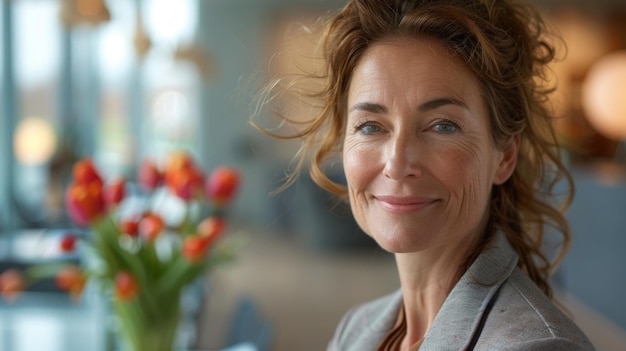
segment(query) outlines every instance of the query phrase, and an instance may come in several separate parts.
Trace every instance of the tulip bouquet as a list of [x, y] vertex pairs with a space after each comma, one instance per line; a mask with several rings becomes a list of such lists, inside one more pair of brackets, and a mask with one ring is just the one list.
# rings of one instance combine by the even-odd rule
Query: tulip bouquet
[[[75, 164], [72, 171], [73, 179], [66, 192], [67, 211], [77, 226], [88, 227], [85, 235], [67, 234], [58, 242], [63, 251], [74, 251], [78, 243], [82, 244], [87, 252], [92, 252], [93, 264], [83, 267], [68, 265], [56, 270], [56, 282], [59, 287], [67, 290], [74, 296], [80, 295], [88, 279], [94, 279], [111, 295], [114, 312], [119, 322], [119, 331], [131, 351], [171, 351], [175, 342], [180, 318], [180, 300], [183, 289], [217, 265], [232, 259], [235, 247], [226, 240], [219, 240], [225, 228], [225, 209], [237, 190], [240, 176], [235, 169], [221, 166], [206, 176], [187, 152], [176, 152], [160, 167], [152, 160], [144, 160], [139, 169], [137, 180], [144, 201], [139, 203], [126, 193], [129, 187], [125, 179], [104, 180], [93, 162], [88, 157]], [[13, 270], [0, 276], [0, 291], [6, 295], [14, 293], [24, 284]], [[171, 210], [162, 206], [168, 196], [180, 205], [179, 219], [166, 216]]]

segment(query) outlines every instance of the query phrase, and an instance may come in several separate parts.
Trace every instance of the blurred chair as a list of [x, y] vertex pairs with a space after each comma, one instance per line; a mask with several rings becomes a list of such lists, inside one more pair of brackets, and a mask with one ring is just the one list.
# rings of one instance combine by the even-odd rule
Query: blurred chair
[[249, 298], [241, 298], [237, 304], [226, 340], [226, 345], [229, 346], [240, 344], [250, 344], [254, 345], [257, 351], [268, 351], [270, 346], [272, 331], [272, 327], [269, 321], [263, 318], [254, 301]]

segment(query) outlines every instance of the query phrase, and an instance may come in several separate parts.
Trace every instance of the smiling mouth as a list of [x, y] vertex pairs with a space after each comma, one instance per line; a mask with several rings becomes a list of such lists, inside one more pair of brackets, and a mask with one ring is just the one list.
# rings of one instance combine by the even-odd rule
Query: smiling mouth
[[437, 202], [438, 200], [434, 198], [418, 197], [409, 197], [387, 196], [379, 196], [375, 198], [382, 207], [389, 212], [393, 213], [402, 214], [415, 212], [423, 209]]

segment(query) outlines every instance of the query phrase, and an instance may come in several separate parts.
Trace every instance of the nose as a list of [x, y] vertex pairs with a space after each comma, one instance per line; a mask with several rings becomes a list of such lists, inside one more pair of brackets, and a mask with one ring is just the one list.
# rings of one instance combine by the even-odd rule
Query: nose
[[386, 147], [385, 154], [385, 166], [383, 172], [384, 176], [391, 179], [398, 180], [408, 177], [417, 177], [421, 176], [423, 172], [420, 159], [419, 141], [417, 137], [408, 133], [403, 133], [390, 139], [389, 143]]

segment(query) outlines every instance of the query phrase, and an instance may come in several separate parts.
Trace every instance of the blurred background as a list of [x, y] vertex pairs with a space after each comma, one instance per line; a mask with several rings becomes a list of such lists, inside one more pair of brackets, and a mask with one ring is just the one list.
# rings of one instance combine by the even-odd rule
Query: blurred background
[[[64, 196], [73, 163], [85, 156], [92, 157], [107, 177], [124, 176], [133, 181], [140, 161], [147, 157], [159, 158], [181, 147], [194, 154], [206, 170], [224, 163], [241, 169], [244, 181], [233, 207], [231, 231], [245, 234], [249, 241], [234, 264], [207, 277], [207, 287], [191, 301], [189, 346], [204, 350], [217, 350], [235, 342], [239, 307], [254, 311], [255, 327], [270, 331], [262, 349], [281, 351], [323, 350], [341, 316], [353, 305], [395, 290], [398, 286], [393, 259], [359, 231], [347, 210], [305, 178], [277, 196], [271, 194], [278, 186], [298, 146], [293, 142], [277, 141], [257, 131], [248, 122], [253, 115], [263, 121], [272, 121], [271, 112], [260, 108], [261, 91], [274, 74], [286, 75], [315, 67], [314, 48], [317, 21], [346, 3], [340, 0], [5, 0], [0, 3], [0, 270], [46, 258], [37, 250], [42, 236], [72, 227], [64, 208]], [[622, 0], [535, 0], [550, 24], [560, 32], [568, 48], [560, 47], [561, 61], [554, 65], [554, 81], [559, 83], [552, 102], [558, 115], [556, 126], [577, 185], [577, 196], [568, 214], [575, 234], [571, 251], [554, 278], [564, 305], [600, 350], [626, 350], [626, 196], [626, 3]], [[74, 304], [44, 286], [17, 304], [0, 303], [0, 351], [59, 350], [105, 350], [108, 310], [96, 296]], [[306, 114], [287, 97], [279, 97], [285, 111]]]

